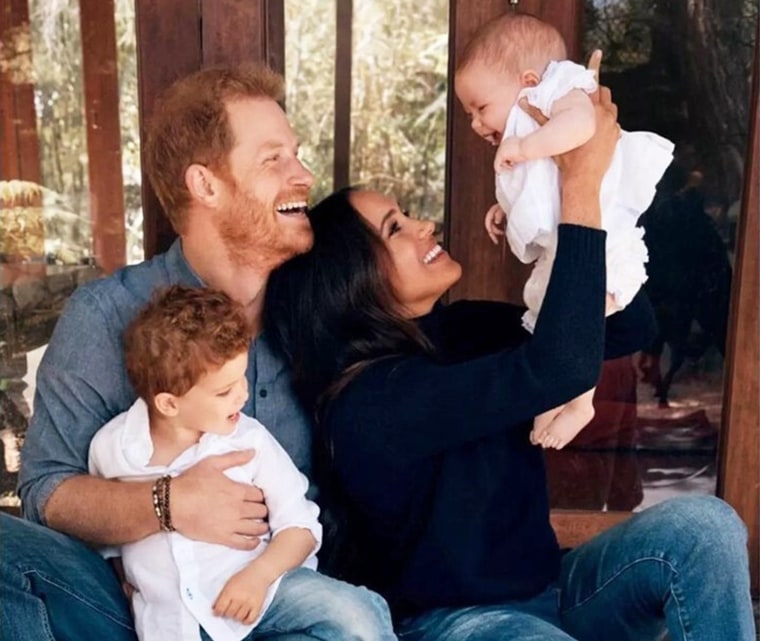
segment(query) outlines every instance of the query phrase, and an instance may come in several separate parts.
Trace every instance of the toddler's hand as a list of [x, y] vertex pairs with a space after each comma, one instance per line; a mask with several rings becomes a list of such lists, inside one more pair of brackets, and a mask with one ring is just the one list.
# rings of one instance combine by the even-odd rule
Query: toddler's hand
[[522, 151], [521, 138], [514, 136], [505, 139], [500, 143], [496, 152], [494, 160], [494, 172], [498, 173], [506, 169], [511, 169], [517, 163], [529, 160]]
[[494, 244], [499, 244], [499, 238], [504, 235], [504, 226], [506, 219], [505, 213], [497, 203], [490, 208], [486, 214], [484, 221], [485, 228], [490, 238]]
[[259, 615], [270, 583], [256, 576], [246, 568], [231, 577], [222, 589], [213, 606], [214, 615], [230, 617], [248, 625], [253, 624]]

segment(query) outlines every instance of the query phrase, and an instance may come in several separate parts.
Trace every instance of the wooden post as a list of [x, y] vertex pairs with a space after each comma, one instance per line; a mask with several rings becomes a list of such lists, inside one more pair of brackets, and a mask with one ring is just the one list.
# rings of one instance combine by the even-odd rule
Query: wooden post
[[[158, 94], [176, 79], [201, 67], [200, 8], [197, 3], [184, 0], [164, 0], [157, 2], [150, 0], [135, 0], [138, 67], [139, 112], [141, 140], [145, 140], [146, 125]], [[164, 214], [147, 177], [143, 171], [141, 191], [142, 191], [144, 249], [146, 259], [166, 249], [176, 236]]]
[[40, 152], [34, 104], [34, 85], [31, 44], [29, 32], [29, 15], [28, 0], [0, 0], [0, 32], [4, 61], [0, 73], [0, 180], [18, 179], [41, 184]]
[[333, 189], [339, 189], [350, 185], [351, 116], [351, 89], [353, 6], [352, 0], [336, 0], [336, 50], [334, 83], [334, 148]]
[[760, 297], [760, 153], [760, 22], [758, 22], [755, 49], [750, 133], [745, 172], [743, 197], [737, 237], [736, 257], [724, 382], [725, 387], [718, 467], [717, 493], [734, 507], [747, 525], [749, 536], [749, 550], [753, 592], [756, 597], [760, 591], [760, 327], [759, 301]]
[[97, 263], [107, 274], [126, 264], [126, 240], [119, 109], [119, 93], [114, 0], [80, 0], [80, 17], [85, 109], [87, 128], [88, 167], [91, 223], [93, 238], [93, 249]]

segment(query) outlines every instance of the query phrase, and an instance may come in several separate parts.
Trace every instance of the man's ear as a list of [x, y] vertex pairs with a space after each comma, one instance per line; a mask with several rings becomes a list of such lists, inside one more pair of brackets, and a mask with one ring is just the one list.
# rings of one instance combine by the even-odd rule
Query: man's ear
[[521, 85], [524, 87], [535, 87], [540, 81], [540, 76], [537, 72], [532, 69], [529, 69], [522, 72], [520, 77]]
[[177, 415], [179, 409], [177, 400], [178, 400], [176, 396], [170, 393], [163, 392], [156, 395], [154, 399], [154, 404], [157, 410], [162, 414], [168, 417], [173, 417]]
[[190, 165], [185, 172], [185, 184], [193, 200], [196, 200], [208, 206], [213, 206], [220, 193], [221, 181], [207, 166], [195, 163]]

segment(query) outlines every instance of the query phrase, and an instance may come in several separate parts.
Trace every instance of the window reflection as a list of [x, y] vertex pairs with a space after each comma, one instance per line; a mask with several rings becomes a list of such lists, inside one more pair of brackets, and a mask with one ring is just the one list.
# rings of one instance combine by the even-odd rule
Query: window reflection
[[[101, 258], [94, 251], [99, 239], [92, 220], [99, 204], [89, 195], [97, 192], [89, 182], [89, 167], [102, 161], [108, 150], [88, 147], [83, 57], [89, 54], [81, 39], [81, 16], [78, 0], [16, 0], [3, 4], [0, 31], [1, 160], [0, 165], [0, 391], [0, 505], [17, 505], [14, 495], [19, 450], [30, 415], [34, 376], [54, 325], [68, 297], [78, 285], [99, 275]], [[122, 173], [107, 178], [125, 184], [125, 202], [110, 210], [126, 228], [128, 262], [142, 259], [142, 217], [139, 197], [140, 179], [134, 19], [134, 4], [129, 0], [115, 0], [95, 6], [99, 19], [104, 11], [112, 21], [117, 47], [115, 60], [98, 59], [96, 65], [115, 64], [118, 68], [118, 88], [109, 104], [95, 91], [98, 110], [89, 109], [100, 127], [106, 126], [105, 113], [115, 114], [109, 123], [121, 144]], [[108, 25], [98, 22], [98, 38]]]
[[648, 280], [644, 287], [652, 302], [660, 329], [656, 341], [640, 354], [606, 363], [595, 401], [597, 416], [566, 451], [549, 453], [547, 457], [552, 506], [559, 508], [625, 510], [640, 509], [673, 495], [688, 492], [715, 493], [715, 459], [721, 418], [723, 367], [736, 232], [748, 139], [752, 55], [758, 14], [758, 0], [707, 0], [648, 3], [620, 0], [586, 0], [584, 50], [602, 49], [605, 53], [600, 81], [612, 89], [623, 129], [655, 131], [676, 143], [675, 159], [658, 186], [656, 199], [640, 220], [649, 252]]

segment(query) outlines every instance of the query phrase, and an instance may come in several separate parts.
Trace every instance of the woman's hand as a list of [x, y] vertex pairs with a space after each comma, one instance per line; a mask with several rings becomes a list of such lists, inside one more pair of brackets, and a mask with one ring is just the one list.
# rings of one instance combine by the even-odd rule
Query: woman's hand
[[[561, 222], [578, 224], [593, 227], [601, 227], [601, 214], [599, 210], [599, 193], [602, 179], [610, 165], [616, 144], [620, 135], [620, 128], [617, 122], [617, 107], [612, 101], [610, 89], [603, 87], [598, 87], [597, 91], [589, 95], [595, 107], [596, 119], [596, 131], [590, 140], [578, 147], [553, 158], [560, 169], [560, 183], [562, 195], [562, 207]], [[602, 56], [601, 51], [597, 50], [591, 54], [588, 66], [597, 76]], [[520, 106], [540, 124], [546, 123], [546, 118], [539, 111], [521, 102]]]

